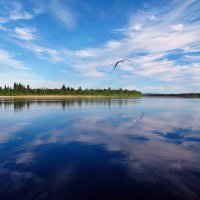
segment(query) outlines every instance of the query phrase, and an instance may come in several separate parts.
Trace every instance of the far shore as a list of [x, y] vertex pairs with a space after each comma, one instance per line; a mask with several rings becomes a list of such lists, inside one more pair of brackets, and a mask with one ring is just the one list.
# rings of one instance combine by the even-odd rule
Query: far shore
[[100, 98], [139, 98], [141, 97], [137, 97], [131, 96], [132, 97], [122, 96], [109, 96], [87, 95], [89, 96], [83, 95], [21, 95], [17, 96], [0, 96], [0, 99], [8, 99], [12, 98], [17, 99], [73, 99], [77, 98], [86, 99], [97, 98], [95, 99]]

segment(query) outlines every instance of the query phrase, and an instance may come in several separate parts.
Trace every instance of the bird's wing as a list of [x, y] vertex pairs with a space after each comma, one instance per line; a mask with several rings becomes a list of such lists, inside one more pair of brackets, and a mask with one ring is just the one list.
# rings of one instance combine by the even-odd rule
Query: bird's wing
[[134, 61], [130, 59], [126, 59], [126, 61], [132, 62]]
[[114, 70], [119, 63], [124, 63], [126, 61], [132, 61], [128, 59], [124, 59], [117, 61], [114, 67]]
[[114, 67], [114, 70], [118, 64], [120, 61], [116, 62], [116, 63]]

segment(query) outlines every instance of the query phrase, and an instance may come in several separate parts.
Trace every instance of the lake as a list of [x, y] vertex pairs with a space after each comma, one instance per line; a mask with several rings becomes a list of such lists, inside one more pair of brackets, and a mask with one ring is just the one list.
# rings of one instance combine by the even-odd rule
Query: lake
[[155, 199], [169, 200], [189, 199], [196, 200], [200, 199], [200, 99], [174, 98], [150, 98], [146, 97], [139, 99], [105, 99], [43, 100], [39, 99], [33, 100], [24, 100], [4, 99], [0, 100], [0, 200], [6, 200], [89, 200], [97, 200]]

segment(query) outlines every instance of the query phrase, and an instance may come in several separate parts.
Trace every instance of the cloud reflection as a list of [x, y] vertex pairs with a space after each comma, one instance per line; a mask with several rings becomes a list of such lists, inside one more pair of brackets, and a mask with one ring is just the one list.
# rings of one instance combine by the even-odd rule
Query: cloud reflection
[[[70, 187], [76, 180], [80, 180], [83, 175], [89, 168], [90, 172], [83, 177], [87, 178], [93, 172], [95, 178], [99, 173], [95, 169], [102, 165], [102, 162], [109, 162], [103, 168], [99, 168], [104, 173], [108, 173], [104, 170], [110, 170], [108, 166], [117, 167], [124, 167], [127, 176], [129, 180], [140, 185], [160, 185], [173, 195], [183, 198], [198, 199], [199, 191], [198, 191], [200, 168], [200, 162], [199, 157], [200, 149], [199, 145], [200, 139], [200, 126], [199, 122], [200, 114], [200, 101], [195, 101], [196, 106], [190, 106], [190, 101], [177, 99], [173, 103], [161, 98], [158, 104], [154, 104], [155, 100], [151, 99], [144, 99], [141, 101], [136, 102], [129, 100], [121, 103], [110, 100], [110, 108], [108, 113], [107, 106], [103, 106], [106, 101], [97, 101], [97, 106], [95, 106], [95, 101], [91, 104], [84, 101], [81, 104], [81, 110], [75, 109], [77, 104], [73, 104], [71, 108], [62, 112], [59, 110], [51, 112], [55, 115], [51, 118], [41, 118], [40, 125], [40, 130], [31, 135], [30, 139], [17, 149], [23, 149], [23, 151], [16, 150], [14, 161], [10, 158], [10, 162], [27, 167], [36, 167], [45, 173], [47, 169], [53, 171], [50, 182], [51, 187], [58, 191], [65, 185]], [[21, 175], [20, 180], [24, 178], [32, 178], [39, 181], [40, 184], [45, 184], [45, 177], [31, 169], [31, 174]], [[133, 119], [141, 112], [141, 108], [145, 107], [145, 117], [137, 123], [133, 123]], [[1, 163], [2, 167], [0, 169], [2, 174], [9, 168], [8, 165]], [[29, 128], [35, 130], [36, 123], [33, 115], [32, 123]], [[36, 108], [39, 108], [43, 104], [37, 104]], [[48, 104], [51, 111], [53, 104]], [[173, 105], [178, 100], [178, 106]], [[108, 160], [103, 160], [109, 155]], [[22, 139], [26, 133], [22, 133]], [[23, 115], [28, 115], [24, 111]], [[99, 152], [104, 151], [102, 155]], [[31, 105], [29, 108], [31, 113]], [[50, 115], [49, 111], [46, 115]], [[45, 120], [49, 120], [47, 124]]]

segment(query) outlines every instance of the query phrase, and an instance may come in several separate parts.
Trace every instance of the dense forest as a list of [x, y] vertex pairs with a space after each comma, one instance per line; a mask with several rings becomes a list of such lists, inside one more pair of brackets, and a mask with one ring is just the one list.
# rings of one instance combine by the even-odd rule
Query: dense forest
[[86, 95], [105, 96], [134, 97], [138, 97], [142, 96], [142, 93], [138, 91], [134, 90], [120, 89], [111, 89], [110, 87], [107, 89], [83, 89], [80, 87], [77, 89], [75, 89], [71, 87], [67, 87], [64, 85], [60, 88], [51, 89], [45, 88], [32, 88], [28, 85], [26, 86], [20, 83], [14, 83], [13, 87], [8, 86], [0, 87], [0, 96], [9, 96], [28, 95]]

